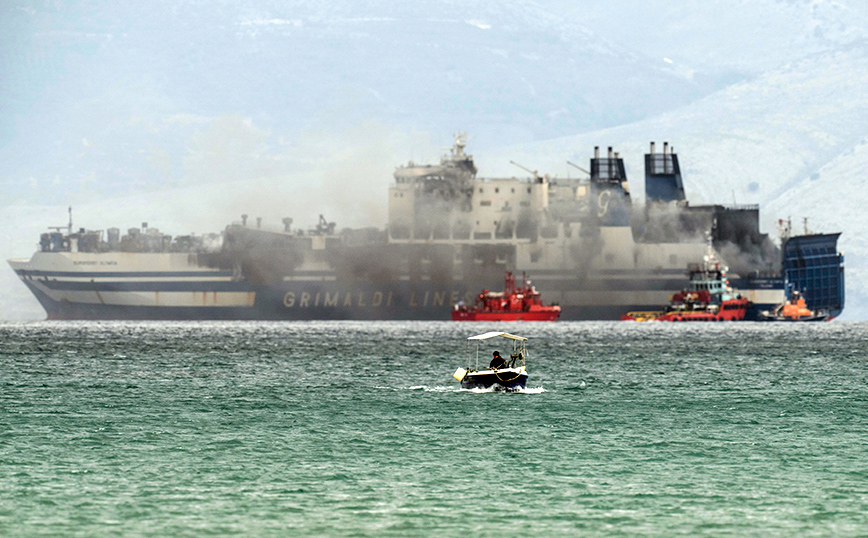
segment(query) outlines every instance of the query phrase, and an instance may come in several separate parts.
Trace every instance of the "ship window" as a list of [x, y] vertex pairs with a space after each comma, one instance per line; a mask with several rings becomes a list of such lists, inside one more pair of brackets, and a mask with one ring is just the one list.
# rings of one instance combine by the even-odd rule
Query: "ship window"
[[531, 193], [531, 187], [528, 187], [527, 190], [528, 193]]
[[500, 187], [495, 187], [494, 189], [494, 193], [496, 194], [500, 192]]
[[511, 191], [513, 193], [515, 193], [515, 188], [512, 188]]
[[484, 192], [482, 187], [481, 189], [480, 187], [479, 192], [482, 193]]
[[480, 206], [491, 206], [491, 201], [487, 200], [484, 200], [480, 202]]

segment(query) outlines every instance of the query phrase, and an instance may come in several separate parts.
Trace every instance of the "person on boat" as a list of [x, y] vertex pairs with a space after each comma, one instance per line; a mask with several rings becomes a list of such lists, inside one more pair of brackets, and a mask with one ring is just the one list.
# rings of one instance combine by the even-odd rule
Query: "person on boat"
[[489, 366], [490, 369], [498, 369], [505, 368], [507, 364], [505, 360], [500, 355], [499, 351], [493, 351], [493, 358]]

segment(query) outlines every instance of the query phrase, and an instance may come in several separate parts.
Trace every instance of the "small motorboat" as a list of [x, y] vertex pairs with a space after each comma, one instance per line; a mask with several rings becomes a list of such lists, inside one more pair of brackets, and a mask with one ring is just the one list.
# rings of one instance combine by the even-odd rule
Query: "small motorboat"
[[557, 305], [545, 305], [541, 300], [541, 295], [524, 273], [522, 275], [522, 284], [517, 287], [515, 276], [510, 272], [505, 272], [504, 292], [493, 292], [486, 289], [476, 297], [473, 307], [460, 304], [454, 305], [452, 313], [452, 321], [556, 321], [561, 313], [561, 307]]
[[[503, 332], [489, 332], [467, 338], [465, 354], [465, 367], [459, 367], [452, 376], [460, 382], [463, 389], [492, 389], [500, 391], [515, 391], [524, 388], [529, 375], [526, 370], [526, 363], [528, 355], [526, 346], [527, 338]], [[488, 361], [487, 354], [488, 348], [484, 349], [482, 358], [483, 364], [480, 368], [480, 348], [493, 344], [488, 341], [495, 338], [508, 340], [511, 344], [512, 351], [507, 357], [499, 357], [499, 351], [495, 352], [499, 361], [494, 360], [486, 368], [484, 364]]]
[[771, 311], [763, 311], [759, 314], [758, 321], [827, 321], [831, 317], [826, 313], [809, 309], [803, 296], [798, 290], [793, 290], [788, 300], [783, 303], [778, 305]]

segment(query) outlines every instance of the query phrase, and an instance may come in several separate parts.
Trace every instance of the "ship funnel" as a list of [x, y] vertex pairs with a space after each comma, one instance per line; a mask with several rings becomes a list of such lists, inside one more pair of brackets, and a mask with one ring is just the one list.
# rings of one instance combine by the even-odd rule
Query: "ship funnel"
[[599, 146], [595, 146], [594, 149], [594, 157], [595, 159], [599, 159]]
[[242, 226], [247, 226], [247, 220], [248, 216], [247, 214], [243, 214], [241, 215], [242, 221]]
[[664, 142], [662, 155], [655, 154], [655, 142], [650, 142], [650, 153], [645, 155], [645, 179], [646, 201], [653, 202], [680, 202], [686, 200], [677, 156], [674, 151], [674, 147], [670, 147], [668, 142]]
[[613, 158], [613, 149], [610, 145], [608, 148], [608, 158], [611, 159]]
[[282, 221], [284, 225], [284, 232], [289, 233], [290, 231], [290, 227], [294, 219], [290, 218], [283, 218]]

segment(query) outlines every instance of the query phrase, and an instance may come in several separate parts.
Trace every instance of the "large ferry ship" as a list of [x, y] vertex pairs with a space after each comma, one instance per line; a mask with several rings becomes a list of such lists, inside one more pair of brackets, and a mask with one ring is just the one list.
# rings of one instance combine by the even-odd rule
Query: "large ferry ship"
[[586, 177], [562, 179], [534, 173], [528, 178], [479, 178], [472, 156], [465, 152], [465, 137], [458, 135], [451, 151], [436, 164], [398, 166], [388, 193], [388, 228], [342, 229], [322, 217], [312, 229], [296, 229], [287, 217], [281, 230], [268, 230], [244, 216], [217, 235], [171, 237], [144, 223], [140, 229], [74, 230], [72, 224], [43, 234], [32, 258], [8, 260], [13, 269], [44, 307], [49, 319], [396, 319], [447, 320], [458, 302], [472, 303], [479, 289], [496, 287], [506, 271], [532, 273], [546, 303], [561, 305], [561, 320], [617, 320], [626, 311], [650, 310], [666, 302], [671, 290], [682, 288], [686, 266], [703, 256], [708, 233], [717, 256], [729, 267], [730, 281], [751, 303], [746, 320], [787, 300], [789, 291], [799, 291], [810, 307], [838, 316], [844, 307], [843, 257], [837, 250], [838, 233], [785, 236], [780, 247], [759, 230], [759, 206], [690, 205], [685, 198], [678, 156], [665, 142], [660, 153], [652, 142], [645, 158], [645, 205], [633, 204], [623, 159], [611, 148], [603, 155], [596, 147], [587, 169], [576, 166]]

